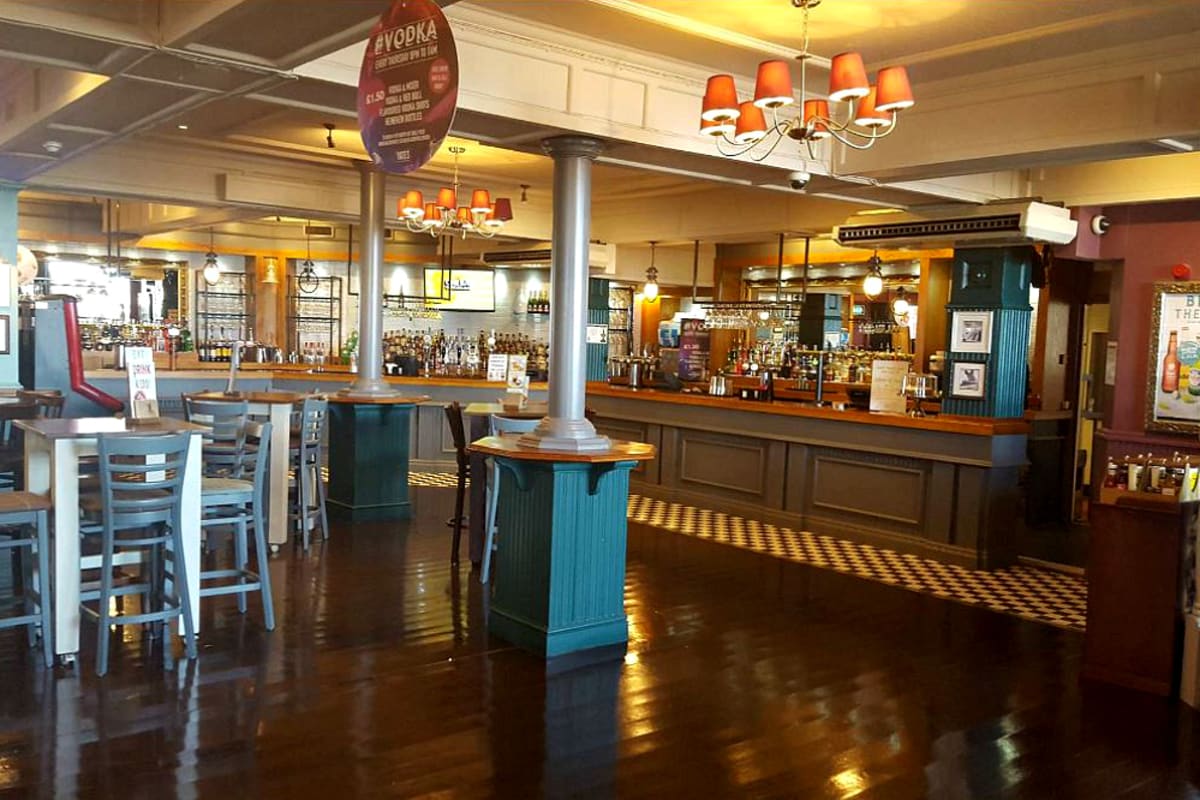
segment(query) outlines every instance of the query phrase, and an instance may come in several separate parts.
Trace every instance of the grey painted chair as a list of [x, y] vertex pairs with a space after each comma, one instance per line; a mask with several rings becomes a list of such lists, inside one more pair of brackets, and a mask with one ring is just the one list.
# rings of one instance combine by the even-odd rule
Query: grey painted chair
[[246, 432], [249, 413], [248, 402], [244, 400], [199, 400], [184, 394], [184, 410], [187, 421], [204, 426], [208, 429], [202, 434], [204, 475], [210, 477], [239, 477], [242, 472], [241, 460], [246, 450]]
[[[164, 668], [173, 668], [168, 622], [182, 617], [187, 659], [196, 658], [196, 642], [188, 588], [186, 556], [180, 530], [182, 490], [191, 436], [186, 433], [133, 437], [101, 435], [98, 439], [100, 494], [81, 499], [85, 513], [100, 520], [100, 565], [99, 588], [81, 591], [81, 612], [98, 623], [97, 675], [108, 673], [110, 626], [153, 623], [162, 635]], [[113, 566], [118, 556], [130, 553], [140, 554], [141, 571], [135, 576], [118, 578]], [[112, 599], [143, 594], [143, 603], [138, 613], [114, 612]]]
[[0, 489], [11, 489], [18, 490], [23, 488], [24, 472], [24, 441], [22, 431], [13, 424], [14, 421], [36, 419], [39, 415], [37, 405], [31, 400], [21, 400], [13, 403], [0, 403]]
[[323, 444], [328, 416], [328, 400], [322, 396], [307, 396], [300, 404], [299, 426], [290, 448], [291, 464], [294, 474], [296, 493], [290, 516], [299, 525], [304, 551], [309, 551], [311, 532], [316, 525], [320, 526], [323, 539], [328, 539], [329, 533], [326, 509], [326, 490], [322, 475], [322, 460]]
[[44, 662], [47, 669], [53, 666], [53, 653], [49, 556], [48, 512], [51, 506], [48, 498], [42, 495], [24, 492], [0, 492], [0, 541], [0, 550], [7, 550], [15, 555], [14, 564], [19, 564], [22, 580], [24, 613], [0, 619], [0, 629], [27, 626], [30, 644], [35, 643], [40, 632]]
[[[495, 547], [496, 517], [498, 505], [500, 480], [500, 468], [492, 458], [488, 479], [486, 505], [485, 536], [484, 551], [480, 577], [481, 583], [487, 583], [489, 579], [492, 554]], [[541, 421], [537, 419], [513, 419], [493, 414], [489, 416], [489, 436], [519, 435], [534, 430]]]
[[[248, 422], [242, 437], [247, 447], [239, 460], [243, 473], [237, 477], [204, 477], [202, 481], [202, 525], [207, 539], [216, 534], [210, 528], [231, 527], [233, 531], [234, 567], [200, 571], [200, 598], [236, 594], [239, 612], [244, 614], [247, 609], [246, 594], [259, 591], [263, 607], [264, 625], [267, 630], [275, 630], [275, 619], [268, 564], [267, 530], [262, 516], [266, 501], [266, 469], [269, 462], [271, 422]], [[249, 569], [248, 536], [253, 533], [257, 571]]]

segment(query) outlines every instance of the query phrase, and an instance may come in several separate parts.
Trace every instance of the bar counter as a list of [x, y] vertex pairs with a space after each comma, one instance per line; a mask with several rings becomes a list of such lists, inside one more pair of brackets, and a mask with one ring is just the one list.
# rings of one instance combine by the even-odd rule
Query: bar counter
[[[763, 402], [588, 383], [587, 405], [596, 412], [597, 429], [615, 439], [646, 442], [657, 447], [658, 459], [639, 464], [631, 476], [631, 491], [656, 498], [714, 509], [795, 529], [828, 534], [972, 567], [997, 568], [1016, 560], [1016, 536], [1024, 501], [1017, 477], [1025, 464], [1029, 422], [946, 416], [915, 418], [902, 415], [806, 406], [795, 402]], [[387, 377], [403, 393], [430, 397], [416, 408], [410, 440], [410, 462], [414, 471], [454, 471], [454, 450], [442, 409], [447, 403], [493, 403], [504, 393], [504, 384], [464, 378]], [[355, 377], [344, 371], [311, 372], [290, 366], [255, 365], [238, 373], [239, 390], [336, 391]], [[173, 413], [180, 393], [224, 388], [229, 369], [158, 371], [159, 398], [165, 413]], [[124, 373], [101, 369], [86, 375], [93, 384], [121, 399], [128, 395]], [[533, 384], [530, 399], [546, 400], [546, 384]]]

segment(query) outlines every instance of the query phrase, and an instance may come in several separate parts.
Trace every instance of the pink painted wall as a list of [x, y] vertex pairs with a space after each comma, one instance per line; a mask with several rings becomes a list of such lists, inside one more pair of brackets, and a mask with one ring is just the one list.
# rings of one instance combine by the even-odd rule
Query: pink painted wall
[[1099, 258], [1123, 261], [1113, 286], [1112, 335], [1119, 344], [1116, 382], [1111, 417], [1107, 420], [1111, 430], [1142, 433], [1144, 427], [1145, 399], [1153, 283], [1171, 280], [1170, 267], [1179, 262], [1187, 262], [1193, 267], [1193, 280], [1200, 280], [1200, 200], [1104, 208], [1104, 213], [1113, 222], [1109, 231], [1100, 241]]

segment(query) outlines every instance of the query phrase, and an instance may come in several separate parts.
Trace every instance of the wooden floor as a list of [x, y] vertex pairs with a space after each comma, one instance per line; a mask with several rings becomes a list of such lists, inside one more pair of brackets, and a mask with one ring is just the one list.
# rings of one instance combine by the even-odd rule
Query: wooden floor
[[51, 676], [38, 669], [19, 632], [0, 633], [0, 797], [231, 798], [487, 797], [1150, 798], [1194, 798], [1200, 775], [1200, 716], [1173, 703], [1078, 683], [1081, 635], [816, 568], [657, 530], [631, 529], [627, 596], [632, 642], [624, 658], [549, 674], [541, 661], [486, 636], [485, 593], [469, 571], [449, 572], [445, 520], [452, 492], [418, 488], [415, 523], [338, 528], [329, 544], [305, 557], [290, 550], [272, 564], [281, 627], [271, 635], [262, 631], [257, 605], [242, 619], [227, 598], [206, 606], [201, 657], [192, 667], [166, 674], [135, 632], [115, 650], [110, 677], [91, 677], [94, 630], [88, 627], [79, 670]]

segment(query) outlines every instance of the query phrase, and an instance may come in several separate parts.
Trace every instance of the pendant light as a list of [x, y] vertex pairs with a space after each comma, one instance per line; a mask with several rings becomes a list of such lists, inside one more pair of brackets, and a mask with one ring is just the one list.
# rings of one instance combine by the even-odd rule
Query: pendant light
[[884, 280], [881, 268], [882, 263], [876, 250], [868, 261], [868, 272], [863, 281], [863, 293], [870, 298], [875, 298], [884, 290]]
[[657, 282], [658, 272], [655, 266], [655, 251], [656, 241], [650, 241], [651, 257], [651, 264], [646, 273], [646, 281], [643, 287], [642, 293], [646, 302], [653, 302], [658, 298], [659, 292], [659, 287]]
[[319, 280], [315, 270], [315, 266], [311, 258], [311, 251], [310, 222], [304, 226], [306, 242], [306, 258], [301, 265], [301, 272], [297, 279], [297, 286], [300, 292], [307, 294], [313, 294], [319, 287]]
[[910, 309], [911, 305], [907, 298], [907, 293], [904, 287], [900, 286], [897, 290], [894, 298], [892, 302], [892, 314], [898, 317], [907, 315]]
[[208, 286], [215, 286], [220, 279], [221, 273], [214, 247], [214, 235], [213, 230], [210, 226], [210, 246], [205, 258], [205, 264], [202, 270], [202, 275], [203, 279]]

